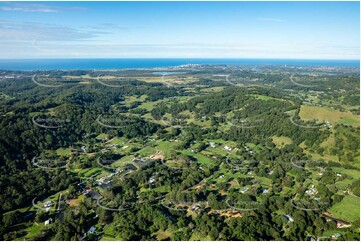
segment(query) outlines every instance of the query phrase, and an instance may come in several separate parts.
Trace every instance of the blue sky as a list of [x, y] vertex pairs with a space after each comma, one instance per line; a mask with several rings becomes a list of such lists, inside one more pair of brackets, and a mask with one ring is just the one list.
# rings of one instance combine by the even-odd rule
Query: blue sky
[[360, 9], [359, 2], [0, 2], [0, 58], [142, 58], [175, 58], [179, 57], [196, 58], [284, 58], [307, 59], [359, 59], [360, 47]]

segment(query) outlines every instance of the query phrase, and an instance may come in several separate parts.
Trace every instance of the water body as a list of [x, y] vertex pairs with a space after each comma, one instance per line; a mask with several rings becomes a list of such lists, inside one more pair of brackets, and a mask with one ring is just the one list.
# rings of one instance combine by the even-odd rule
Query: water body
[[189, 64], [227, 65], [271, 65], [304, 66], [342, 66], [359, 67], [360, 63], [359, 60], [312, 60], [290, 59], [224, 59], [176, 58], [142, 58], [137, 59], [133, 58], [134, 59], [0, 59], [0, 70], [94, 70], [117, 69], [146, 68], [167, 67], [171, 67]]

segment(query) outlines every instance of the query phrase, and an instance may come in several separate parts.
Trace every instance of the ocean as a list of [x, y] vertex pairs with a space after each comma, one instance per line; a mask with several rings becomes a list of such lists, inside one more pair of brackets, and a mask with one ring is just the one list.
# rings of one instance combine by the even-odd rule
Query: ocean
[[132, 59], [0, 59], [0, 70], [91, 70], [120, 69], [145, 68], [171, 67], [189, 64], [229, 65], [249, 65], [253, 66], [266, 65], [309, 66], [339, 66], [359, 67], [360, 63], [359, 60], [313, 60], [291, 59], [224, 59], [178, 58], [134, 58]]

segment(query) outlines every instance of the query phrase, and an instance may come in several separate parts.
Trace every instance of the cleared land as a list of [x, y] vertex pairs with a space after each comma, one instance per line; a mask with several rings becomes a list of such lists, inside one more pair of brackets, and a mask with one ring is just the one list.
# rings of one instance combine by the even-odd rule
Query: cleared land
[[342, 219], [351, 222], [359, 218], [360, 204], [360, 199], [361, 198], [349, 195], [345, 196], [341, 202], [336, 204], [330, 208], [332, 209], [328, 210], [330, 211], [334, 217]]
[[315, 106], [307, 106], [303, 105], [301, 106], [300, 115], [301, 119], [306, 120], [312, 120], [314, 119], [322, 121], [328, 121], [331, 123], [341, 123], [348, 124], [354, 126], [359, 126], [360, 118], [358, 115], [353, 114], [350, 112], [343, 112], [332, 109], [331, 108]]
[[281, 148], [285, 146], [285, 145], [292, 144], [292, 139], [288, 138], [290, 137], [282, 136], [274, 136], [272, 137], [273, 143], [278, 147], [276, 148]]

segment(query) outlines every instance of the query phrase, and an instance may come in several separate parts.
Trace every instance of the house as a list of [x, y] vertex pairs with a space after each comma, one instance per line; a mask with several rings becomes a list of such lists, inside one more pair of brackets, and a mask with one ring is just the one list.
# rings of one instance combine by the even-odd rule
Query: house
[[211, 148], [216, 148], [216, 144], [214, 142], [210, 142], [209, 144]]
[[243, 195], [245, 193], [250, 189], [245, 187], [240, 190], [240, 191]]
[[86, 190], [84, 194], [86, 197], [90, 197], [95, 200], [98, 200], [104, 197], [102, 196], [97, 192], [90, 189], [89, 189], [87, 190]]
[[96, 184], [100, 186], [100, 185], [105, 184], [110, 184], [108, 183], [112, 182], [105, 177], [101, 177], [103, 178], [98, 178], [100, 179], [96, 180]]
[[221, 175], [217, 178], [221, 178], [220, 179], [225, 177], [223, 176], [225, 175]]
[[89, 234], [93, 234], [96, 230], [96, 227], [94, 226], [92, 226], [88, 231], [87, 233]]
[[50, 201], [46, 201], [48, 202], [44, 202], [44, 206], [45, 208], [49, 208], [53, 206], [54, 204], [54, 202]]
[[196, 212], [200, 210], [201, 207], [197, 205], [193, 205], [195, 206], [192, 206], [192, 210]]
[[224, 149], [227, 149], [225, 150], [231, 151], [232, 149], [232, 148], [226, 145], [225, 147], [224, 145]]
[[333, 238], [338, 238], [342, 236], [340, 233], [336, 233], [331, 236]]
[[150, 178], [149, 181], [149, 183], [153, 184], [156, 180], [155, 178]]
[[137, 170], [137, 167], [132, 164], [126, 164], [124, 168], [126, 170]]
[[344, 228], [351, 227], [352, 225], [352, 224], [346, 221], [338, 220], [337, 219], [336, 227], [339, 228]]
[[268, 193], [269, 193], [269, 190], [265, 188], [263, 188], [262, 191], [263, 194]]
[[98, 186], [104, 189], [109, 188], [112, 186], [111, 182], [107, 177], [104, 177], [100, 178], [94, 182], [98, 185]]
[[313, 184], [310, 189], [306, 190], [305, 193], [310, 196], [316, 195], [318, 192], [315, 186]]
[[293, 222], [294, 221], [293, 217], [288, 214], [285, 214], [286, 218], [287, 216], [288, 222]]
[[45, 226], [50, 224], [52, 221], [52, 219], [50, 218], [44, 222], [44, 224]]

